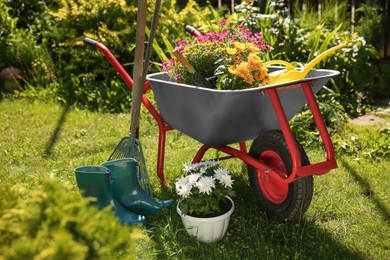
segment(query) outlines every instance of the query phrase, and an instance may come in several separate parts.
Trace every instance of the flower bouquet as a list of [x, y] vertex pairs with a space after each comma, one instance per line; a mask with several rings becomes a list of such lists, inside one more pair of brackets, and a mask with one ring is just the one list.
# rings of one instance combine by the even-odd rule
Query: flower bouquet
[[[263, 34], [259, 33], [253, 33], [241, 25], [234, 27], [234, 25], [223, 20], [221, 22], [222, 30], [219, 32], [211, 32], [209, 31], [190, 42], [183, 40], [179, 41], [177, 48], [194, 68], [199, 73], [213, 83], [218, 90], [224, 90], [241, 89], [257, 87], [265, 85], [269, 83], [268, 71], [262, 59], [266, 57], [267, 51], [274, 49], [262, 41]], [[163, 68], [173, 82], [184, 83], [190, 85], [197, 85], [193, 78], [183, 65], [174, 58], [163, 62]]]
[[180, 197], [180, 209], [183, 214], [200, 217], [210, 217], [225, 213], [223, 210], [224, 204], [228, 201], [227, 197], [233, 197], [234, 195], [232, 188], [233, 181], [228, 170], [223, 168], [219, 167], [219, 161], [206, 161], [200, 163], [184, 165], [184, 169], [185, 174], [176, 180], [175, 183], [176, 192]]

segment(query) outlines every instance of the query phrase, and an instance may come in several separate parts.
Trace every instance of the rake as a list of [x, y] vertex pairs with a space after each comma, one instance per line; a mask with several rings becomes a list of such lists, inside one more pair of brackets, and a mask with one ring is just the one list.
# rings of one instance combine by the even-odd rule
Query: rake
[[139, 0], [138, 2], [137, 25], [135, 54], [133, 78], [134, 82], [132, 104], [130, 135], [122, 138], [107, 161], [125, 158], [133, 158], [138, 161], [140, 169], [139, 168], [138, 179], [140, 184], [149, 195], [152, 195], [152, 191], [149, 176], [147, 170], [141, 143], [139, 140], [139, 130], [140, 110], [143, 88], [147, 73], [152, 50], [153, 42], [158, 20], [158, 16], [161, 4], [161, 0], [156, 0], [154, 12], [144, 62], [143, 59], [145, 36], [147, 1]]

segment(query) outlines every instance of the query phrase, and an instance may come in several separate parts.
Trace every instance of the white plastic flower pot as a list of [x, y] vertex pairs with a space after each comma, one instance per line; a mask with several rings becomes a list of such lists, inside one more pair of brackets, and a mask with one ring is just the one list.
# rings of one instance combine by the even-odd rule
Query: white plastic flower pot
[[233, 200], [229, 197], [227, 197], [231, 203], [232, 206], [229, 211], [222, 215], [215, 217], [206, 218], [196, 217], [191, 216], [183, 214], [179, 207], [180, 205], [180, 201], [178, 202], [177, 207], [177, 211], [180, 216], [184, 226], [186, 230], [189, 235], [197, 237], [198, 240], [207, 243], [215, 242], [221, 240], [225, 236], [230, 220], [231, 215], [234, 210], [234, 204]]

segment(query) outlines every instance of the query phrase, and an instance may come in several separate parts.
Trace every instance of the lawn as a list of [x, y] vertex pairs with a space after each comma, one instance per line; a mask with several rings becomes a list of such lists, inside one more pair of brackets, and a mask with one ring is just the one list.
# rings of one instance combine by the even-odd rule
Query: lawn
[[[140, 239], [135, 242], [135, 250], [139, 259], [348, 259], [390, 259], [390, 237], [389, 208], [390, 196], [388, 192], [390, 163], [388, 160], [359, 158], [338, 154], [337, 159], [339, 167], [328, 174], [314, 177], [315, 189], [312, 204], [301, 221], [289, 222], [267, 218], [256, 206], [250, 191], [246, 169], [241, 161], [235, 159], [221, 162], [232, 172], [235, 180], [234, 187], [237, 195], [234, 199], [236, 205], [226, 237], [221, 242], [205, 245], [188, 236], [183, 228], [179, 217], [174, 209], [164, 212], [160, 216], [149, 217], [149, 225], [141, 229], [142, 233], [151, 239]], [[61, 184], [64, 193], [75, 194], [75, 200], [80, 200], [73, 170], [78, 166], [99, 164], [105, 161], [123, 136], [127, 135], [129, 127], [129, 114], [103, 114], [63, 107], [54, 102], [22, 99], [2, 99], [0, 103], [0, 185], [14, 186], [21, 183], [27, 184], [27, 189], [31, 189], [31, 193], [49, 178]], [[190, 162], [199, 146], [197, 142], [176, 131], [168, 133], [165, 173], [167, 179], [170, 183], [181, 174], [182, 164]], [[143, 112], [142, 117], [140, 139], [142, 144], [156, 198], [166, 198], [173, 197], [173, 191], [161, 187], [155, 174], [157, 151], [157, 128], [150, 116]], [[384, 124], [362, 126], [348, 125], [343, 138], [349, 139], [357, 135], [362, 140], [369, 139], [372, 134], [380, 129]], [[4, 253], [4, 243], [12, 243], [1, 229], [4, 218], [0, 216], [0, 260]], [[318, 149], [307, 149], [308, 156], [313, 162], [323, 156]], [[0, 210], [10, 197], [1, 194]], [[206, 155], [211, 158], [219, 154], [212, 151]], [[15, 201], [15, 207], [26, 198], [20, 198]], [[121, 252], [111, 252], [113, 256], [120, 256]], [[390, 121], [388, 114], [384, 122]], [[24, 234], [19, 234], [21, 240]]]

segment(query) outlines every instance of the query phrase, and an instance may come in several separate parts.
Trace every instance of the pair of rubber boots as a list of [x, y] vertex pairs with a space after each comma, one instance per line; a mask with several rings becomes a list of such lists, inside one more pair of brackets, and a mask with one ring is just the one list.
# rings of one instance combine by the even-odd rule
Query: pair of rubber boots
[[84, 196], [98, 198], [90, 204], [103, 208], [111, 204], [113, 205], [115, 212], [121, 223], [130, 225], [141, 224], [146, 225], [147, 221], [144, 215], [151, 214], [156, 215], [164, 208], [170, 207], [173, 203], [173, 200], [156, 201], [146, 193], [139, 183], [137, 176], [138, 166], [138, 162], [132, 158], [122, 159], [105, 162], [100, 166], [84, 166], [76, 168], [75, 171], [78, 187], [82, 191]]

